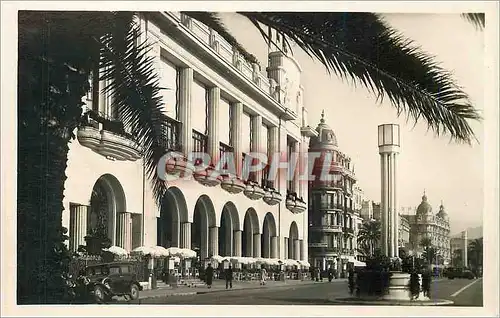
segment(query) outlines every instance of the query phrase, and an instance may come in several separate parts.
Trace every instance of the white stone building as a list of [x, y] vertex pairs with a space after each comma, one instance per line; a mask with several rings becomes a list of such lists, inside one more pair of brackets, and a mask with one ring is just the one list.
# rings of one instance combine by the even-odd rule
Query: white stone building
[[[104, 83], [94, 83], [94, 88], [85, 101], [87, 110], [94, 110], [94, 117], [76, 131], [77, 137], [70, 145], [64, 196], [63, 226], [70, 228], [69, 246], [72, 251], [85, 244], [84, 237], [92, 229], [101, 224], [113, 244], [130, 250], [139, 246], [176, 246], [196, 250], [201, 260], [213, 255], [230, 256], [246, 256], [303, 260], [308, 260], [308, 244], [307, 183], [302, 184], [297, 177], [289, 183], [284, 177], [286, 173], [279, 174], [275, 181], [261, 182], [263, 173], [252, 173], [249, 184], [224, 178], [211, 178], [195, 173], [196, 179], [171, 181], [162, 207], [155, 204], [136, 144], [121, 129], [109, 99], [97, 90]], [[316, 133], [307, 126], [307, 112], [303, 102], [303, 88], [300, 84], [301, 69], [296, 60], [277, 51], [270, 50], [267, 74], [261, 72], [259, 65], [247, 62], [236, 49], [210, 28], [179, 13], [145, 13], [138, 18], [143, 35], [153, 46], [152, 54], [160, 77], [160, 85], [169, 89], [163, 91], [164, 111], [169, 117], [169, 149], [184, 156], [193, 151], [206, 151], [214, 158], [233, 151], [237, 167], [240, 171], [243, 157], [250, 152], [277, 153], [308, 152], [309, 137]], [[178, 161], [173, 170], [183, 169]]]

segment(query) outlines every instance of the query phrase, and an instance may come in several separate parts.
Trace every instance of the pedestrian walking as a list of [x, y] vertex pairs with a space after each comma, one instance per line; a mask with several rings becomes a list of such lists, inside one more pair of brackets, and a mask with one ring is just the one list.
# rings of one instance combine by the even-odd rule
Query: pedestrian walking
[[229, 265], [229, 266], [225, 271], [225, 277], [226, 285], [226, 289], [228, 289], [228, 287], [232, 289], [233, 271], [231, 265]]
[[205, 271], [205, 281], [209, 289], [210, 287], [211, 289], [212, 284], [214, 271], [213, 268], [210, 263], [209, 263]]
[[265, 285], [266, 278], [267, 272], [263, 265], [261, 267], [260, 274], [261, 278], [260, 285]]

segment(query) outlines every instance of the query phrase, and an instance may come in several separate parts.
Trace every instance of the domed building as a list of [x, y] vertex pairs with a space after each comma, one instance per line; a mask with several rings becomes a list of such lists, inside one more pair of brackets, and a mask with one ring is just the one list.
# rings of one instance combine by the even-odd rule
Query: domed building
[[[309, 153], [316, 153], [320, 154], [313, 167], [314, 180], [309, 182], [309, 261], [312, 266], [325, 270], [331, 267], [336, 268], [339, 273], [345, 273], [348, 262], [354, 260], [357, 248], [355, 239], [356, 227], [356, 215], [354, 207], [353, 188], [356, 181], [350, 158], [340, 151], [335, 133], [331, 127], [326, 123], [323, 112], [316, 130], [319, 136], [310, 138]], [[321, 175], [326, 172], [329, 178]], [[316, 154], [310, 158], [317, 158]]]
[[403, 217], [409, 221], [410, 227], [410, 248], [415, 251], [419, 252], [423, 251], [422, 241], [426, 238], [430, 239], [431, 246], [437, 250], [438, 258], [432, 262], [440, 266], [449, 264], [451, 259], [450, 246], [450, 233], [449, 218], [442, 202], [437, 213], [433, 215], [433, 210], [424, 191], [421, 202], [417, 208], [415, 215], [404, 215]]

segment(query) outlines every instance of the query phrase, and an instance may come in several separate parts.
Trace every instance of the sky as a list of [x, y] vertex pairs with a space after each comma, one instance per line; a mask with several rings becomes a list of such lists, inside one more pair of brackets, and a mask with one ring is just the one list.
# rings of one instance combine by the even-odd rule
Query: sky
[[[384, 123], [396, 123], [401, 125], [401, 151], [398, 164], [398, 199], [400, 207], [415, 207], [420, 204], [424, 189], [434, 212], [438, 212], [442, 200], [450, 219], [452, 235], [470, 226], [481, 226], [483, 221], [484, 182], [483, 175], [483, 122], [470, 123], [480, 143], [472, 146], [450, 142], [449, 136], [436, 137], [432, 131], [427, 131], [427, 124], [421, 121], [415, 126], [411, 120], [407, 123], [404, 115], [398, 118], [396, 111], [388, 101], [377, 105], [375, 96], [363, 87], [355, 87], [342, 81], [334, 75], [330, 76], [320, 62], [312, 59], [299, 49], [294, 49], [294, 56], [302, 67], [301, 84], [305, 87], [304, 104], [308, 111], [308, 124], [314, 127], [320, 122], [321, 110], [325, 110], [325, 118], [336, 134], [340, 150], [352, 158], [358, 182], [368, 200], [380, 202], [380, 163], [377, 141], [377, 125]], [[484, 68], [484, 33], [476, 29], [458, 14], [400, 14], [385, 14], [386, 21], [420, 46], [426, 52], [436, 57], [443, 67], [451, 72], [458, 83], [469, 95], [476, 108], [482, 111], [484, 98], [483, 72]], [[244, 18], [233, 13], [222, 13], [223, 21], [240, 43], [263, 63], [267, 60], [267, 46], [258, 31]]]

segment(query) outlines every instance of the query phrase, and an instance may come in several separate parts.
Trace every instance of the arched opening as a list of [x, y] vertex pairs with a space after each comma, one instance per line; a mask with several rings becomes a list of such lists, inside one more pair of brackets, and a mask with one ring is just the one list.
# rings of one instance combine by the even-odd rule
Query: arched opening
[[298, 234], [298, 228], [296, 222], [292, 222], [290, 226], [288, 244], [288, 253], [289, 259], [299, 260], [300, 258], [300, 244]]
[[[197, 252], [198, 259], [202, 262], [211, 256], [218, 254], [218, 240], [217, 236], [218, 232], [216, 228], [214, 207], [209, 197], [204, 195], [197, 200], [194, 211], [193, 222], [191, 226], [191, 249]], [[216, 231], [210, 231], [213, 227]]]
[[181, 247], [181, 224], [187, 222], [187, 205], [183, 193], [176, 187], [172, 187], [167, 190], [163, 199], [160, 210], [160, 216], [157, 220], [157, 245], [165, 247]]
[[[89, 213], [87, 217], [87, 236], [93, 239], [94, 242], [100, 242], [106, 245], [119, 245], [124, 248], [130, 249], [131, 242], [123, 241], [124, 236], [120, 234], [128, 229], [132, 234], [132, 230], [124, 227], [131, 224], [122, 222], [118, 224], [118, 218], [117, 214], [122, 213], [126, 214], [126, 204], [124, 192], [122, 186], [114, 176], [106, 174], [100, 177], [95, 183], [91, 193]], [[131, 238], [131, 235], [125, 237]]]
[[[242, 255], [248, 257], [260, 257], [259, 253], [254, 246], [254, 239], [255, 235], [259, 234], [259, 226], [258, 217], [256, 211], [252, 208], [247, 210], [245, 215], [243, 228], [242, 239]], [[260, 245], [259, 248], [260, 251]]]
[[235, 238], [234, 231], [239, 230], [239, 222], [238, 213], [236, 208], [232, 202], [227, 202], [224, 206], [222, 212], [218, 236], [219, 240], [219, 255], [224, 256], [235, 256]]
[[274, 217], [270, 212], [265, 215], [263, 225], [263, 229], [262, 233], [261, 244], [262, 257], [267, 258], [277, 258], [278, 253], [277, 252], [277, 248], [276, 225]]

